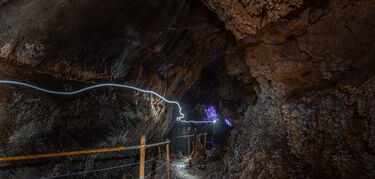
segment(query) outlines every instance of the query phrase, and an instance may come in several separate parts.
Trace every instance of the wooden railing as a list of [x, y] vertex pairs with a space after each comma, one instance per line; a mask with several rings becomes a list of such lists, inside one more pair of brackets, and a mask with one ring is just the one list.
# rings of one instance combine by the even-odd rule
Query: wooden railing
[[[194, 137], [196, 135], [186, 135], [182, 136], [178, 136], [174, 138], [187, 138], [188, 152], [189, 156], [191, 154], [190, 149], [191, 149], [190, 144], [190, 137]], [[203, 141], [204, 146], [204, 150], [206, 150], [207, 142], [207, 132], [199, 134], [197, 134], [197, 138], [198, 137], [204, 136], [204, 143]]]
[[[169, 146], [170, 142], [171, 141], [167, 140], [164, 142], [157, 143], [151, 144], [146, 144], [146, 141], [145, 136], [141, 136], [141, 141], [139, 146], [118, 147], [112, 148], [104, 148], [100, 149], [84, 150], [68, 152], [55, 153], [30, 155], [18, 156], [0, 158], [0, 162], [13, 161], [22, 160], [26, 160], [44, 158], [54, 157], [67, 156], [98, 153], [109, 152], [120, 151], [129, 150], [133, 150], [140, 149], [139, 174], [139, 178], [141, 179], [145, 178], [145, 161], [146, 149], [149, 148], [156, 147], [154, 146], [166, 145], [166, 159], [167, 169], [168, 173], [167, 174], [169, 179], [171, 178], [170, 171], [170, 161]], [[127, 177], [123, 175], [123, 179]]]

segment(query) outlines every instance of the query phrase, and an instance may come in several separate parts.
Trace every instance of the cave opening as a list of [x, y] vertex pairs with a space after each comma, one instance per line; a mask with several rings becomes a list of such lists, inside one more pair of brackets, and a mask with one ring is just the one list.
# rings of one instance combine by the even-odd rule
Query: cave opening
[[[224, 144], [228, 138], [231, 130], [234, 126], [232, 121], [220, 112], [218, 107], [223, 108], [223, 103], [224, 99], [220, 96], [219, 89], [222, 73], [225, 72], [223, 65], [224, 58], [216, 56], [213, 52], [213, 55], [206, 67], [203, 68], [199, 79], [186, 93], [182, 100], [184, 107], [186, 118], [196, 121], [197, 120], [210, 121], [213, 123], [205, 124], [195, 124], [197, 123], [182, 124], [176, 123], [170, 133], [172, 153], [173, 152], [177, 154], [180, 152], [185, 155], [189, 155], [189, 146], [192, 146], [193, 140], [187, 140], [186, 137], [182, 138], [180, 136], [188, 136], [197, 133], [203, 146], [204, 142], [210, 149], [214, 150], [217, 145]], [[207, 135], [205, 140], [203, 134]]]

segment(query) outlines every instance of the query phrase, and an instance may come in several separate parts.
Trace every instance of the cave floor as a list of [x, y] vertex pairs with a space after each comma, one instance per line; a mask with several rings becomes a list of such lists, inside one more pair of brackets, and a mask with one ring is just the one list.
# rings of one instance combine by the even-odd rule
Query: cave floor
[[177, 179], [197, 179], [201, 178], [198, 171], [192, 168], [189, 168], [188, 165], [189, 158], [185, 158], [183, 159], [175, 159], [171, 161], [171, 170], [172, 178]]

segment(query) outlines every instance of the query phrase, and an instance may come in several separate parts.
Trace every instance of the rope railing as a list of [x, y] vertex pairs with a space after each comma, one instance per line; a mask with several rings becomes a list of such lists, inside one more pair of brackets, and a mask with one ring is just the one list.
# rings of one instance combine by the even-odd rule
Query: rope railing
[[160, 169], [168, 163], [169, 162], [166, 162], [164, 163], [154, 170], [147, 175], [146, 177], [142, 178], [143, 179], [150, 177], [151, 177], [151, 175]]
[[[152, 144], [146, 144], [145, 136], [142, 136], [141, 141], [141, 145], [137, 146], [120, 147], [85, 150], [68, 152], [55, 153], [45, 154], [27, 155], [21, 156], [6, 157], [0, 158], [0, 162], [13, 161], [26, 160], [44, 158], [56, 157], [65, 156], [79, 155], [88, 154], [119, 151], [128, 150], [133, 150], [140, 149], [140, 160], [139, 162], [122, 165], [115, 166], [106, 168], [98, 169], [87, 171], [83, 171], [74, 173], [70, 173], [61, 175], [44, 177], [40, 177], [45, 179], [54, 178], [64, 177], [68, 176], [85, 174], [95, 172], [103, 171], [120, 168], [136, 165], [139, 165], [139, 178], [145, 178], [144, 176], [145, 164], [158, 158], [166, 155], [166, 161], [163, 165], [167, 165], [168, 173], [168, 179], [170, 179], [170, 164], [169, 145], [170, 141], [161, 142]], [[161, 145], [166, 145], [166, 152], [159, 155], [148, 160], [145, 160], [145, 149], [150, 148]], [[148, 176], [153, 174], [156, 171], [152, 171]]]
[[171, 142], [167, 141], [165, 142], [163, 142], [151, 144], [145, 145], [146, 148], [148, 148], [156, 146], [163, 145]]
[[[65, 174], [53, 176], [46, 177], [42, 177], [39, 179], [49, 179], [63, 177], [71, 176], [76, 175], [80, 175], [84, 174], [97, 172], [101, 171], [105, 171], [114, 169], [123, 168], [125, 167], [137, 165], [141, 163], [142, 162], [137, 162], [133, 163], [121, 165], [116, 166], [112, 167], [105, 168], [92, 170], [87, 171], [83, 171], [79, 172]], [[148, 160], [143, 162], [143, 163], [147, 163], [163, 156], [167, 154], [166, 152], [164, 153], [159, 155]]]
[[[30, 155], [20, 156], [6, 157], [0, 158], [0, 162], [12, 161], [23, 160], [36, 159], [54, 157], [67, 156], [88, 154], [109, 152], [129, 150], [140, 150], [140, 160], [139, 162], [121, 165], [111, 167], [92, 170], [87, 171], [83, 171], [54, 176], [42, 177], [46, 179], [64, 177], [68, 176], [79, 175], [96, 172], [109, 170], [126, 167], [135, 165], [139, 165], [139, 178], [146, 178], [152, 175], [155, 171], [153, 171], [145, 177], [144, 176], [145, 168], [145, 164], [154, 160], [160, 157], [167, 155], [167, 162], [161, 166], [167, 165], [168, 173], [168, 179], [170, 179], [170, 164], [169, 149], [169, 145], [170, 141], [168, 140], [164, 142], [155, 143], [151, 144], [146, 144], [145, 138], [146, 137], [142, 136], [141, 141], [141, 145], [135, 146], [108, 148], [96, 149], [76, 151], [56, 153]], [[145, 149], [150, 148], [161, 145], [166, 145], [166, 152], [159, 155], [148, 160], [145, 160]], [[178, 136], [173, 138], [187, 138], [188, 142], [188, 152], [190, 155], [190, 137], [194, 137], [196, 135], [186, 135], [182, 136]], [[196, 134], [199, 137], [204, 136], [204, 149], [206, 149], [206, 143], [207, 133]], [[158, 166], [157, 170], [161, 168]]]
[[[183, 138], [190, 137], [194, 137], [194, 135], [186, 135], [182, 136], [178, 136], [173, 138]], [[197, 134], [197, 136], [201, 137], [199, 136], [204, 136], [207, 134], [205, 133], [200, 133], [202, 134]]]
[[158, 158], [167, 154], [167, 152], [164, 153], [152, 158], [153, 159], [150, 159], [144, 162], [145, 163], [155, 160], [157, 158]]
[[[190, 137], [194, 137], [196, 135], [183, 135], [185, 136], [180, 136], [174, 137], [175, 139], [182, 138], [187, 138], [188, 142], [187, 140], [188, 148], [188, 153], [190, 156]], [[206, 133], [197, 134], [197, 138], [198, 137], [204, 136], [204, 150], [206, 150], [207, 142], [207, 133], [205, 132]], [[196, 134], [196, 131], [195, 132]]]
[[162, 179], [168, 174], [166, 173], [161, 177], [160, 178]]
[[138, 165], [141, 162], [135, 162], [137, 163], [133, 163], [122, 165], [111, 167], [99, 169], [94, 170], [84, 171], [74, 173], [70, 173], [61, 175], [45, 177], [41, 177], [40, 179], [48, 179], [64, 177], [76, 175], [80, 175], [90, 173], [102, 171], [105, 171], [115, 169], [122, 168], [130, 166]]
[[98, 153], [109, 152], [126, 150], [139, 149], [139, 147], [137, 146], [132, 146], [128, 147], [122, 147], [110, 148], [96, 149], [86, 150], [67, 152], [57, 153], [43, 154], [29, 155], [21, 156], [17, 156], [0, 158], [0, 162], [10, 161], [23, 160], [35, 159], [42, 158], [46, 158], [63, 156], [67, 156], [78, 155], [87, 154]]

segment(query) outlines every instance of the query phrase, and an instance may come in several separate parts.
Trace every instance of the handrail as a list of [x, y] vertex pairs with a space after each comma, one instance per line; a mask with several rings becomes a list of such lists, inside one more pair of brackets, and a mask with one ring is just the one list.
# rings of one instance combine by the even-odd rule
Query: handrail
[[[140, 162], [133, 164], [140, 164], [140, 178], [144, 178], [144, 172], [145, 168], [144, 166], [146, 162], [145, 159], [145, 149], [153, 147], [162, 145], [166, 145], [167, 155], [167, 160], [168, 178], [170, 178], [170, 168], [169, 147], [170, 141], [168, 140], [164, 141], [166, 142], [162, 142], [151, 144], [146, 144], [145, 137], [146, 136], [142, 136], [141, 141], [141, 145], [135, 146], [121, 147], [107, 148], [97, 149], [85, 150], [66, 152], [56, 153], [42, 154], [28, 155], [20, 156], [6, 157], [0, 158], [0, 162], [12, 161], [23, 160], [35, 159], [44, 158], [55, 157], [66, 156], [86, 154], [98, 153], [118, 151], [129, 150], [134, 150], [139, 149], [140, 151]], [[188, 138], [188, 145], [189, 155], [190, 153], [190, 143], [189, 139], [194, 136], [196, 135], [187, 135], [183, 136], [178, 136], [173, 138]], [[201, 134], [197, 134], [196, 136], [204, 136], [204, 148], [206, 148], [206, 138], [207, 134], [206, 132]], [[127, 166], [131, 166], [129, 165], [121, 165], [123, 166], [94, 170], [91, 172], [97, 171], [101, 171], [109, 169], [122, 167]], [[85, 172], [80, 172], [78, 173], [72, 173], [75, 174], [81, 174]], [[153, 173], [151, 173], [147, 176], [149, 176]], [[66, 175], [70, 175], [72, 174], [68, 174]], [[54, 177], [56, 176], [51, 176]]]
[[[194, 137], [194, 135], [187, 135], [183, 136], [178, 136], [173, 138], [183, 138], [190, 137]], [[198, 136], [203, 136], [206, 134], [204, 133], [200, 134], [196, 135]]]
[[[174, 139], [183, 138], [187, 138], [188, 148], [187, 146], [188, 150], [188, 154], [190, 155], [190, 137], [194, 137], [196, 135], [183, 135], [185, 136], [180, 136], [174, 137]], [[204, 150], [206, 150], [207, 143], [206, 145], [207, 137], [207, 132], [199, 134], [197, 134], [197, 137], [205, 136], [204, 137], [203, 141], [204, 139], [203, 145], [204, 143]], [[196, 134], [196, 129], [195, 132]]]
[[[54, 157], [65, 156], [77, 155], [86, 154], [97, 153], [110, 152], [117, 151], [130, 150], [139, 149], [140, 151], [140, 162], [137, 163], [140, 165], [140, 174], [139, 178], [144, 178], [145, 162], [146, 164], [145, 157], [145, 149], [153, 147], [162, 145], [166, 145], [166, 154], [167, 154], [166, 158], [167, 162], [161, 166], [159, 168], [165, 165], [166, 164], [167, 165], [168, 173], [168, 179], [170, 179], [170, 167], [169, 146], [170, 142], [171, 141], [167, 140], [164, 142], [162, 142], [151, 144], [146, 145], [145, 136], [142, 136], [141, 141], [141, 145], [137, 146], [119, 147], [111, 148], [93, 149], [89, 150], [85, 150], [66, 152], [56, 153], [42, 154], [28, 155], [20, 156], [6, 157], [0, 158], [0, 162], [12, 161], [23, 160], [35, 159], [44, 158]], [[94, 170], [91, 172], [97, 171], [101, 171], [114, 168], [118, 168], [118, 166], [114, 167], [113, 167], [102, 169]], [[147, 177], [151, 175], [152, 173], [156, 171], [152, 171]], [[85, 172], [80, 172], [78, 173], [73, 173], [76, 174], [80, 174]], [[120, 167], [126, 166], [130, 166], [130, 163], [129, 165], [124, 165]], [[59, 176], [50, 176], [53, 178]], [[71, 174], [67, 174], [67, 176], [69, 175], [73, 175]], [[155, 158], [151, 159], [152, 160]]]
[[152, 147], [166, 144], [170, 143], [169, 139], [168, 141], [157, 143], [145, 145], [146, 148], [148, 148]]
[[79, 155], [83, 154], [98, 153], [106, 152], [119, 151], [126, 150], [137, 149], [140, 147], [136, 146], [132, 146], [128, 147], [124, 147], [108, 148], [98, 149], [86, 150], [67, 152], [56, 153], [44, 154], [29, 155], [21, 156], [17, 156], [0, 158], [0, 162], [10, 161], [21, 160], [27, 160], [32, 159], [45, 158], [62, 156]]
[[[105, 148], [99, 149], [83, 150], [79, 151], [63, 152], [59, 153], [39, 154], [31, 155], [17, 156], [0, 158], [0, 162], [10, 161], [23, 160], [35, 159], [42, 158], [46, 158], [64, 156], [78, 155], [85, 154], [99, 153], [108, 152], [119, 151], [128, 150], [132, 150], [139, 149], [142, 147], [140, 146], [127, 146], [129, 147], [125, 147]], [[170, 141], [167, 141], [163, 142], [145, 145], [146, 148], [162, 145], [169, 143], [170, 143]]]

